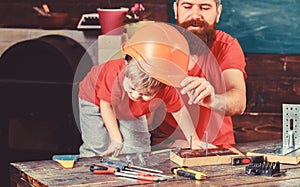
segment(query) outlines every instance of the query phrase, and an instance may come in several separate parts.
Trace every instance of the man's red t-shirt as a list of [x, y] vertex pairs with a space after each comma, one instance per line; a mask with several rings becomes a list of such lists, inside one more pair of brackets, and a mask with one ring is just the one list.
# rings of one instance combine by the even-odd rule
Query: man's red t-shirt
[[[198, 62], [193, 69], [188, 72], [188, 76], [193, 76], [204, 77], [212, 84], [215, 89], [216, 93], [225, 93], [225, 86], [222, 75], [222, 71], [229, 69], [237, 69], [243, 72], [244, 78], [246, 80], [246, 75], [245, 68], [246, 64], [243, 52], [237, 40], [226, 33], [218, 30], [216, 33], [216, 39], [212, 46], [210, 54], [204, 57], [200, 57]], [[208, 141], [216, 145], [235, 144], [232, 121], [230, 116], [226, 116], [201, 106], [187, 104], [188, 99], [186, 95], [183, 95], [183, 100], [187, 107], [193, 119], [198, 136], [201, 140], [205, 141], [205, 132], [208, 132]], [[160, 132], [166, 135], [172, 133], [172, 128], [177, 128], [177, 124], [172, 115], [167, 114], [163, 123], [158, 127]]]
[[166, 108], [166, 111], [171, 113], [174, 112], [179, 111], [182, 106], [181, 100], [179, 94], [175, 88], [170, 86], [166, 86], [163, 90], [159, 91], [152, 100], [148, 101], [134, 101], [129, 98], [126, 91], [124, 90], [123, 85], [124, 75], [123, 71], [125, 67], [126, 63], [124, 59], [118, 59], [116, 60], [112, 60], [100, 65], [94, 66], [91, 70], [86, 76], [80, 83], [79, 88], [79, 98], [87, 101], [99, 106], [101, 100], [111, 103], [116, 114], [117, 119], [128, 120], [134, 119], [143, 115], [148, 114], [156, 109], [159, 105], [163, 104]]

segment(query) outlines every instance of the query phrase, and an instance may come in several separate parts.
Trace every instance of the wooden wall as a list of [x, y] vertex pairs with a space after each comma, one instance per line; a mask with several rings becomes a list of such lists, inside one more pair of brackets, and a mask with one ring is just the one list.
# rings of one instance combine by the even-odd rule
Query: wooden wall
[[300, 55], [298, 54], [291, 55], [285, 54], [256, 54], [246, 53], [246, 58], [247, 64], [246, 69], [248, 76], [246, 80], [247, 92], [247, 107], [244, 115], [240, 116], [235, 116], [233, 117], [236, 139], [237, 142], [243, 142], [263, 140], [280, 139], [282, 138], [282, 104], [300, 104], [300, 77], [299, 73], [300, 65]]
[[281, 113], [283, 103], [292, 104], [300, 103], [300, 77], [299, 73], [300, 65], [300, 55], [269, 54], [246, 54], [247, 62], [247, 66], [246, 71], [248, 72], [247, 89], [248, 98], [247, 111], [265, 113], [267, 112], [272, 113]]
[[36, 13], [31, 7], [36, 6], [41, 7], [42, 4], [46, 2], [49, 6], [50, 10], [60, 12], [67, 12], [73, 20], [78, 20], [83, 13], [95, 13], [97, 8], [120, 7], [122, 6], [130, 8], [135, 2], [139, 2], [143, 4], [147, 10], [151, 10], [151, 19], [157, 21], [170, 22], [171, 6], [171, 0], [141, 0], [137, 1], [133, 0], [109, 0], [111, 1], [105, 0], [49, 0], [45, 1], [37, 0], [0, 0], [0, 27], [37, 27], [37, 22]]

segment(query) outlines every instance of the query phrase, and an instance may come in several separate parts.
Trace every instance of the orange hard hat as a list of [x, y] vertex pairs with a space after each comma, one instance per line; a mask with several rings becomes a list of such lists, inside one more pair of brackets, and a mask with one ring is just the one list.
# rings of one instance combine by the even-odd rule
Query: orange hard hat
[[150, 23], [138, 29], [127, 42], [122, 45], [122, 52], [132, 57], [137, 63], [140, 69], [154, 78], [158, 80], [167, 85], [175, 86], [176, 87], [180, 87], [180, 83], [187, 75], [189, 59], [189, 46], [184, 36], [175, 28], [170, 24], [158, 22], [153, 22], [155, 23]]

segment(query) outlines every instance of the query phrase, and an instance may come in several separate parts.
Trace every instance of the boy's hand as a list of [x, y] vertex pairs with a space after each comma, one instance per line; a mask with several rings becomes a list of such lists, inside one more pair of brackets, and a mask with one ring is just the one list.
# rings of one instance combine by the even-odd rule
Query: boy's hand
[[122, 148], [123, 145], [121, 141], [121, 143], [116, 141], [111, 141], [110, 145], [109, 145], [108, 149], [100, 154], [101, 157], [112, 155], [113, 155], [117, 147], [118, 150], [117, 155], [116, 153], [116, 157], [120, 152]]

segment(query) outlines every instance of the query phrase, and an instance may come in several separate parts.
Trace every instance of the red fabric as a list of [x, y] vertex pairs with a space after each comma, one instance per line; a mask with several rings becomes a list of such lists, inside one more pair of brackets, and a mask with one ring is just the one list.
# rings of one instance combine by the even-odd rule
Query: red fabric
[[[225, 70], [230, 68], [237, 69], [243, 72], [245, 80], [247, 75], [246, 76], [245, 68], [246, 64], [243, 52], [237, 40], [229, 35], [221, 31], [216, 31], [216, 39], [211, 49], [211, 54], [205, 57], [201, 57], [196, 66], [190, 71], [187, 73], [191, 76], [195, 76], [204, 77], [214, 86], [216, 93], [220, 93], [224, 92], [225, 88], [224, 82], [222, 78], [221, 72]], [[199, 138], [205, 141], [205, 132], [208, 131], [209, 142], [216, 145], [231, 144], [235, 143], [233, 131], [233, 126], [232, 121], [230, 116], [225, 116], [209, 109], [201, 106], [193, 105], [191, 106], [187, 105], [188, 108], [195, 124], [197, 124], [196, 131]], [[162, 134], [168, 136], [174, 131], [174, 128], [177, 128], [177, 124], [173, 117], [169, 114], [167, 114], [162, 124], [158, 127], [158, 131]], [[183, 96], [184, 103], [187, 103], [187, 95]], [[207, 63], [200, 63], [202, 62], [209, 62]]]
[[175, 112], [181, 109], [181, 102], [180, 97], [175, 88], [167, 86], [157, 94], [152, 100], [148, 101], [134, 101], [129, 98], [126, 92], [123, 87], [124, 74], [123, 70], [125, 66], [125, 59], [119, 59], [117, 60], [112, 60], [100, 65], [94, 66], [84, 79], [79, 86], [79, 97], [82, 99], [95, 104], [95, 105], [100, 106], [100, 100], [103, 100], [112, 104], [114, 110], [118, 119], [127, 120], [133, 119], [143, 115], [148, 114], [156, 108], [163, 103], [166, 107], [166, 112]]

